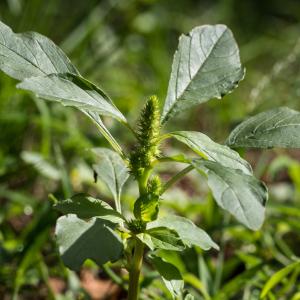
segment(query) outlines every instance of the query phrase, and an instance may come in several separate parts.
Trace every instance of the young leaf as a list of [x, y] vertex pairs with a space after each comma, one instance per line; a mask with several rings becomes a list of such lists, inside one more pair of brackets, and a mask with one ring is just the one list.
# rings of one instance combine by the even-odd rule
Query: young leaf
[[99, 175], [99, 179], [103, 181], [107, 186], [111, 192], [116, 202], [119, 203], [121, 194], [122, 188], [129, 176], [129, 172], [124, 162], [120, 156], [115, 152], [111, 150], [104, 148], [93, 148], [92, 152], [95, 158], [95, 163], [93, 166], [95, 172]]
[[109, 261], [115, 261], [121, 257], [123, 249], [123, 245], [119, 236], [113, 231], [115, 224], [99, 218], [93, 218], [88, 221], [81, 220], [71, 213], [70, 215], [60, 217], [57, 221], [55, 235], [56, 233], [57, 242], [59, 246], [59, 251], [63, 261], [66, 266], [73, 270], [79, 270], [81, 265], [83, 264], [86, 259], [91, 259], [100, 265], [104, 264]]
[[157, 249], [180, 251], [185, 249], [185, 247], [180, 238], [176, 232], [165, 227], [157, 227], [145, 231], [145, 232], [139, 234], [136, 236], [152, 250]]
[[189, 247], [193, 246], [197, 246], [204, 250], [208, 250], [213, 247], [218, 250], [219, 249], [218, 245], [214, 242], [212, 240], [207, 233], [198, 227], [191, 221], [183, 217], [172, 215], [174, 216], [167, 216], [159, 219], [153, 222], [148, 223], [147, 227], [150, 229], [153, 229], [161, 227], [165, 227], [171, 230], [175, 230], [184, 244]]
[[290, 273], [300, 266], [300, 261], [297, 261], [285, 267], [277, 272], [271, 276], [264, 286], [260, 296], [261, 299], [267, 296], [267, 295], [271, 289], [282, 281], [282, 279], [286, 278]]
[[84, 194], [77, 194], [70, 198], [59, 202], [54, 205], [55, 208], [64, 214], [76, 214], [78, 218], [87, 219], [98, 216], [101, 216], [101, 219], [106, 219], [112, 222], [118, 223], [123, 220], [123, 216], [115, 210], [109, 205], [103, 201], [94, 198]]
[[150, 261], [161, 276], [166, 286], [174, 298], [180, 296], [183, 290], [184, 286], [184, 282], [180, 273], [178, 269], [172, 264], [155, 255], [150, 255], [149, 258]]
[[267, 199], [267, 190], [264, 184], [258, 180], [253, 176], [246, 175], [242, 171], [224, 167], [218, 163], [209, 161], [199, 160], [193, 160], [192, 164], [200, 173], [204, 172], [208, 179], [208, 184], [218, 205], [232, 214], [242, 223], [251, 229], [256, 230], [260, 228], [264, 220], [265, 210], [265, 206]]
[[54, 73], [68, 73], [79, 74], [78, 72], [67, 57], [60, 48], [56, 46], [53, 42], [46, 37], [37, 33], [32, 32], [28, 32], [20, 34], [15, 34], [8, 26], [1, 22], [0, 23], [0, 68], [3, 72], [16, 79], [23, 80], [26, 78], [37, 76], [42, 76]]
[[157, 218], [159, 210], [159, 196], [154, 195], [150, 194], [146, 194], [139, 197], [134, 204], [134, 215], [136, 219], [140, 219], [144, 221], [145, 222], [153, 221]]
[[112, 117], [122, 122], [127, 123], [126, 119], [118, 109], [114, 105], [107, 95], [100, 89], [90, 82], [78, 75], [67, 73], [63, 74], [51, 74], [46, 76], [42, 76], [27, 78], [17, 85], [18, 88], [34, 92], [39, 97], [47, 100], [60, 102], [62, 104], [66, 106], [72, 106], [82, 110], [86, 110], [99, 113], [101, 115]]
[[207, 25], [194, 28], [188, 35], [182, 35], [179, 40], [179, 45], [174, 57], [167, 95], [162, 115], [162, 124], [180, 112], [198, 104], [205, 102], [213, 98], [220, 98], [234, 89], [237, 85], [244, 75], [244, 70], [241, 65], [239, 54], [239, 50], [231, 31], [224, 25]]
[[241, 158], [237, 152], [233, 150], [226, 146], [216, 143], [203, 133], [190, 131], [178, 131], [170, 133], [170, 135], [185, 144], [189, 147], [195, 152], [202, 157], [207, 160], [214, 161], [219, 163], [225, 167], [236, 169], [240, 169], [242, 171], [246, 174], [251, 175], [252, 171], [250, 164], [246, 161]]
[[242, 147], [265, 148], [279, 147], [284, 148], [300, 148], [300, 112], [284, 107], [280, 107], [260, 113], [250, 118], [243, 122], [234, 129], [228, 138], [227, 143], [230, 147]]

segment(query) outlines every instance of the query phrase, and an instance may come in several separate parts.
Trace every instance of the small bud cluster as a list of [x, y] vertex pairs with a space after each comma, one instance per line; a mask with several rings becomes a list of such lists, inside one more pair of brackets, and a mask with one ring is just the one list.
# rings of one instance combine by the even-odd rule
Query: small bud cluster
[[148, 193], [153, 195], [155, 196], [159, 196], [161, 191], [161, 182], [159, 176], [153, 176], [149, 181], [147, 187]]
[[137, 234], [144, 232], [146, 229], [146, 224], [143, 220], [139, 219], [133, 219], [127, 223], [129, 229], [132, 233]]
[[141, 176], [144, 170], [150, 167], [155, 159], [159, 156], [160, 153], [158, 145], [158, 142], [160, 130], [160, 114], [158, 98], [156, 96], [152, 96], [147, 102], [141, 113], [140, 120], [139, 118], [138, 125], [137, 138], [138, 142], [130, 157], [131, 170], [134, 176], [137, 177]]

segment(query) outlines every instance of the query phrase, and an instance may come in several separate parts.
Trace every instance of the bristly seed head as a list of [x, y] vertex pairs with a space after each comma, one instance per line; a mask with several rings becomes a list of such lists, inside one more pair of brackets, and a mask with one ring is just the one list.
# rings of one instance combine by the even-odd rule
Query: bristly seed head
[[147, 190], [149, 194], [152, 194], [156, 196], [159, 196], [161, 191], [161, 182], [159, 176], [153, 176], [149, 181], [147, 186]]
[[134, 220], [130, 220], [127, 224], [129, 229], [132, 233], [137, 234], [144, 232], [146, 229], [146, 223], [140, 219], [132, 219]]
[[160, 154], [158, 143], [160, 131], [160, 116], [159, 101], [156, 96], [151, 96], [147, 102], [141, 113], [138, 123], [137, 137], [138, 143], [132, 153], [130, 157], [130, 163], [132, 172], [135, 177], [140, 176], [144, 169], [149, 168], [153, 162]]

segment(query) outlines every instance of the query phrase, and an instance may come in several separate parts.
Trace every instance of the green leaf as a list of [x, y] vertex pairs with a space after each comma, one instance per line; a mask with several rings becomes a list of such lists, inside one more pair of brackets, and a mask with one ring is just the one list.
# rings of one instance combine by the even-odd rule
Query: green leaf
[[174, 298], [180, 296], [182, 293], [184, 286], [184, 282], [180, 273], [178, 269], [172, 264], [155, 255], [149, 255], [149, 259], [150, 261], [161, 276], [166, 286]]
[[174, 216], [167, 216], [159, 219], [153, 222], [148, 223], [147, 227], [150, 229], [153, 229], [161, 227], [165, 227], [171, 230], [175, 230], [184, 244], [189, 247], [193, 246], [197, 246], [204, 250], [208, 250], [212, 247], [218, 250], [219, 249], [218, 245], [214, 242], [212, 240], [206, 232], [198, 227], [191, 221], [183, 217], [172, 215]]
[[242, 171], [224, 167], [218, 163], [209, 161], [199, 160], [193, 160], [192, 165], [201, 173], [205, 173], [208, 179], [208, 184], [218, 205], [232, 214], [242, 223], [251, 229], [256, 230], [260, 228], [264, 220], [265, 210], [265, 206], [267, 199], [267, 190], [264, 184], [253, 176], [246, 175]]
[[87, 258], [95, 261], [99, 266], [109, 261], [115, 261], [121, 257], [123, 250], [123, 245], [121, 239], [113, 230], [116, 225], [111, 222], [98, 218], [93, 218], [88, 221], [81, 220], [71, 213], [70, 215], [60, 217], [57, 221], [56, 226], [56, 236], [59, 247], [59, 252], [65, 265], [73, 270], [79, 270], [81, 266]]
[[170, 133], [170, 135], [185, 144], [189, 147], [196, 153], [202, 157], [207, 160], [214, 161], [219, 163], [225, 167], [242, 170], [245, 173], [249, 175], [252, 174], [252, 170], [250, 164], [246, 161], [241, 158], [237, 152], [233, 150], [226, 146], [216, 143], [203, 133], [191, 131], [179, 131]]
[[112, 222], [118, 223], [124, 219], [122, 215], [115, 210], [109, 205], [103, 201], [94, 198], [84, 194], [78, 194], [73, 196], [69, 199], [64, 200], [59, 202], [54, 205], [55, 208], [64, 214], [76, 214], [80, 218], [87, 219], [98, 216], [101, 216], [101, 219], [106, 219]]
[[185, 247], [177, 233], [174, 231], [164, 227], [157, 227], [145, 231], [145, 232], [139, 234], [136, 236], [152, 250], [157, 249], [180, 251], [185, 249]]
[[266, 283], [263, 288], [261, 293], [260, 298], [265, 298], [272, 288], [278, 284], [285, 278], [293, 271], [300, 266], [300, 261], [297, 261], [285, 267], [274, 274], [271, 277]]
[[145, 222], [153, 221], [157, 218], [159, 210], [159, 196], [158, 196], [151, 194], [147, 194], [139, 197], [134, 204], [134, 214], [135, 218], [143, 220]]
[[129, 176], [129, 171], [126, 165], [120, 156], [115, 152], [109, 149], [103, 148], [94, 148], [91, 150], [93, 154], [95, 159], [95, 163], [93, 166], [94, 171], [98, 174], [100, 180], [102, 180], [107, 186], [111, 192], [115, 200], [115, 201], [119, 202], [121, 194], [122, 188]]
[[182, 111], [209, 100], [213, 98], [220, 98], [234, 89], [237, 85], [244, 75], [244, 70], [241, 65], [239, 54], [239, 50], [231, 31], [224, 25], [207, 25], [194, 28], [188, 35], [182, 35], [179, 40], [179, 45], [174, 57], [167, 95], [162, 115], [162, 124], [170, 118]]
[[15, 34], [8, 26], [1, 22], [0, 23], [0, 69], [7, 74], [15, 79], [22, 80], [26, 78], [37, 76], [42, 76], [54, 73], [68, 73], [79, 74], [78, 72], [67, 57], [60, 48], [56, 46], [53, 42], [44, 36], [33, 32], [28, 32], [20, 34]]
[[101, 115], [112, 117], [122, 122], [127, 123], [126, 119], [118, 109], [114, 105], [107, 95], [103, 91], [93, 84], [80, 76], [68, 73], [63, 74], [51, 74], [46, 76], [42, 76], [27, 78], [17, 85], [18, 88], [34, 92], [39, 97], [47, 100], [60, 102], [62, 105], [75, 107], [81, 110], [86, 110], [99, 113]]
[[227, 143], [230, 147], [242, 147], [265, 148], [279, 147], [284, 148], [300, 148], [300, 112], [284, 107], [280, 107], [260, 113], [250, 118], [243, 122], [234, 129], [228, 138]]

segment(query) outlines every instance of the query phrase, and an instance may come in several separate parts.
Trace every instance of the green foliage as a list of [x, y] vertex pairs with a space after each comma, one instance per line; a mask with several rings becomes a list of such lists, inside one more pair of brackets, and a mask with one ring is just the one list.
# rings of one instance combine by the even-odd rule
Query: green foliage
[[251, 175], [252, 171], [250, 164], [239, 156], [239, 154], [235, 151], [226, 146], [218, 144], [213, 141], [207, 136], [200, 132], [182, 131], [178, 131], [170, 134], [174, 138], [185, 144], [200, 156], [206, 160], [213, 161], [221, 164], [222, 166], [227, 167], [234, 169], [238, 169], [242, 171], [246, 174]]
[[174, 298], [175, 298], [181, 295], [184, 285], [184, 281], [183, 283], [182, 277], [179, 271], [175, 266], [168, 262], [167, 262], [160, 257], [154, 255], [150, 255], [149, 259], [161, 276], [166, 286]]
[[242, 147], [265, 148], [279, 147], [282, 148], [300, 148], [300, 133], [299, 129], [300, 119], [300, 113], [286, 107], [280, 107], [259, 114], [250, 118], [234, 129], [227, 140], [227, 144], [232, 147]]
[[178, 216], [170, 216], [166, 217], [162, 217], [154, 222], [149, 223], [149, 228], [165, 227], [175, 231], [186, 246], [190, 247], [193, 246], [197, 246], [204, 250], [208, 250], [212, 247], [218, 250], [220, 248], [212, 240], [205, 231], [199, 228], [191, 221], [185, 218]]
[[224, 167], [216, 162], [198, 160], [194, 160], [192, 164], [199, 171], [205, 173], [208, 179], [208, 184], [211, 189], [215, 199], [219, 206], [233, 214], [238, 220], [251, 229], [256, 230], [260, 228], [264, 220], [265, 212], [264, 208], [268, 197], [266, 186], [254, 177], [246, 174], [239, 170]]
[[260, 298], [264, 299], [270, 291], [273, 288], [278, 284], [284, 280], [291, 272], [299, 270], [300, 262], [298, 261], [295, 262], [285, 267], [274, 274], [271, 277], [266, 283], [263, 288], [261, 294]]
[[8, 26], [1, 22], [0, 23], [0, 31], [1, 35], [0, 42], [0, 50], [1, 54], [0, 59], [0, 67], [3, 72], [16, 79], [21, 80], [32, 77], [43, 76], [51, 74], [60, 74], [67, 73], [78, 74], [78, 72], [64, 53], [50, 40], [44, 36], [33, 32], [21, 34], [15, 34]]
[[174, 57], [171, 75], [169, 83], [167, 96], [163, 110], [162, 117], [162, 124], [169, 119], [182, 111], [209, 100], [213, 98], [220, 98], [235, 88], [244, 75], [244, 69], [242, 68], [239, 56], [239, 50], [231, 32], [225, 25], [218, 25], [212, 26], [206, 25], [194, 28], [188, 35], [182, 35], [179, 40], [179, 45]]
[[74, 270], [79, 270], [81, 266], [85, 261], [87, 259], [91, 259], [100, 265], [101, 265], [109, 261], [115, 261], [121, 257], [123, 250], [123, 244], [121, 239], [114, 231], [116, 224], [110, 221], [114, 221], [114, 217], [109, 221], [100, 217], [91, 219], [87, 221], [81, 220], [71, 213], [69, 215], [60, 217], [57, 221], [56, 232], [57, 240], [60, 254], [65, 265]]
[[[194, 293], [200, 299], [228, 299], [246, 285], [248, 280], [254, 277], [261, 268], [258, 261], [251, 259], [251, 254], [233, 258], [230, 266], [223, 267], [225, 237], [220, 237], [220, 248], [208, 234], [186, 218], [173, 215], [165, 217], [160, 213], [167, 205], [165, 192], [178, 180], [194, 169], [207, 177], [208, 185], [217, 204], [232, 214], [239, 221], [251, 229], [258, 230], [264, 221], [267, 190], [264, 184], [254, 177], [250, 165], [236, 152], [227, 146], [216, 143], [203, 133], [190, 131], [178, 131], [162, 133], [162, 126], [167, 120], [196, 105], [214, 98], [220, 98], [233, 90], [245, 74], [239, 56], [239, 50], [230, 30], [224, 25], [205, 26], [197, 27], [188, 34], [181, 37], [174, 58], [167, 95], [161, 116], [158, 98], [154, 96], [150, 97], [140, 115], [136, 132], [109, 97], [98, 87], [82, 77], [64, 53], [48, 39], [36, 33], [14, 34], [9, 27], [0, 22], [0, 69], [10, 76], [21, 81], [18, 85], [20, 89], [31, 91], [41, 98], [77, 108], [91, 119], [114, 150], [99, 148], [92, 149], [96, 179], [106, 184], [114, 199], [116, 211], [107, 203], [93, 197], [81, 194], [70, 197], [69, 179], [64, 170], [64, 162], [57, 149], [57, 163], [62, 170], [56, 172], [56, 179], [63, 182], [67, 199], [56, 203], [55, 208], [65, 215], [56, 221], [56, 239], [63, 262], [70, 269], [77, 270], [89, 259], [100, 266], [117, 261], [119, 267], [128, 269], [129, 275], [129, 299], [138, 300], [139, 281], [145, 245], [154, 252], [150, 256], [150, 261], [159, 274], [173, 298], [183, 296], [184, 281], [192, 292], [183, 299], [193, 299]], [[286, 108], [279, 108], [251, 118], [236, 128], [227, 140], [230, 147], [298, 147], [297, 117], [299, 113]], [[181, 214], [186, 208], [197, 213], [202, 212], [202, 227], [213, 233], [216, 227], [220, 227], [216, 220], [220, 220], [219, 212], [213, 214], [214, 202], [208, 197], [205, 210], [200, 203], [178, 207], [174, 201], [172, 208]], [[111, 117], [123, 123], [136, 139], [134, 148], [130, 153], [126, 147], [120, 144], [102, 120], [102, 116]], [[170, 157], [160, 143], [170, 137], [182, 142], [195, 152], [191, 158], [186, 152]], [[132, 174], [139, 188], [139, 195], [133, 199], [133, 210], [128, 211], [126, 198], [122, 194], [122, 188]], [[165, 162], [174, 162], [187, 164], [186, 168], [173, 176], [166, 183], [159, 173]], [[221, 282], [241, 261], [254, 266], [249, 269], [220, 289]], [[193, 262], [188, 263], [190, 256], [199, 260], [201, 280], [196, 277]], [[268, 280], [263, 293], [268, 293], [278, 282], [276, 275], [271, 284]], [[221, 251], [217, 259], [203, 252], [212, 248]], [[46, 159], [38, 156], [43, 172], [36, 166], [37, 171], [49, 177], [44, 169]], [[290, 252], [289, 247], [280, 239], [279, 246], [286, 253]], [[252, 242], [255, 238], [252, 234], [242, 229], [245, 236]], [[27, 156], [27, 162], [35, 164], [37, 157]], [[210, 264], [205, 264], [202, 255], [210, 256]], [[240, 239], [239, 234], [234, 227], [230, 233]], [[21, 286], [20, 275], [16, 281], [16, 291]], [[171, 261], [172, 259], [182, 267], [179, 271]], [[151, 279], [145, 278], [144, 286]], [[41, 241], [35, 246], [40, 249]], [[45, 128], [51, 125], [45, 121]], [[226, 220], [222, 230], [228, 225]], [[25, 258], [24, 266], [29, 266]], [[291, 222], [295, 228], [297, 222]], [[42, 234], [40, 241], [45, 240]], [[285, 275], [290, 272], [279, 273]]]
[[94, 198], [83, 194], [77, 194], [70, 198], [62, 201], [57, 202], [54, 206], [59, 211], [64, 214], [76, 214], [78, 218], [85, 219], [89, 219], [93, 217], [99, 216], [103, 219], [107, 219], [107, 220], [116, 222], [117, 223], [123, 220], [122, 215], [115, 210], [108, 204], [103, 201]]
[[113, 117], [122, 122], [126, 123], [126, 119], [114, 105], [104, 92], [93, 84], [81, 77], [82, 76], [66, 73], [61, 74], [52, 74], [45, 76], [25, 78], [22, 83], [18, 84], [18, 88], [34, 92], [38, 97], [52, 101], [57, 101], [66, 106], [72, 106], [82, 110], [95, 112], [101, 115]]

